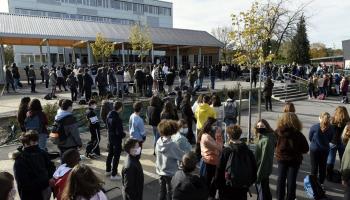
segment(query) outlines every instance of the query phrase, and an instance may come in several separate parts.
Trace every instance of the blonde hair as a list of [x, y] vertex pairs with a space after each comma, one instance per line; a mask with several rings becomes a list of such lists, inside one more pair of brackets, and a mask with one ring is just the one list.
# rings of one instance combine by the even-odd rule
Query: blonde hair
[[337, 125], [335, 126], [341, 127], [345, 126], [350, 120], [350, 118], [347, 110], [346, 107], [342, 106], [338, 106], [335, 111], [334, 116], [332, 120], [332, 124]]
[[283, 110], [283, 112], [291, 112], [295, 113], [296, 112], [294, 104], [290, 102], [286, 102], [288, 103], [285, 103]]
[[324, 132], [330, 127], [331, 123], [331, 117], [329, 113], [328, 112], [324, 112], [319, 116], [320, 122], [320, 127], [322, 132]]
[[347, 144], [350, 138], [350, 124], [348, 123], [344, 129], [342, 135], [343, 143], [346, 144]]
[[288, 128], [293, 128], [299, 131], [303, 130], [302, 129], [302, 125], [296, 114], [292, 112], [285, 112], [287, 113], [282, 113], [282, 115], [278, 118], [277, 125], [277, 129]]

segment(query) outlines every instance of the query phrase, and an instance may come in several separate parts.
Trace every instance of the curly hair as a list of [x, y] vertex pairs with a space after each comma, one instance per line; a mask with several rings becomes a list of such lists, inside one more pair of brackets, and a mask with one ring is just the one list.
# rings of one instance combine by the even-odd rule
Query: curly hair
[[350, 120], [350, 118], [347, 110], [346, 107], [342, 106], [338, 106], [336, 109], [331, 123], [336, 126], [341, 127], [345, 126]]
[[288, 128], [293, 128], [299, 131], [303, 130], [302, 129], [302, 124], [295, 113], [291, 112], [285, 112], [287, 113], [282, 113], [282, 116], [279, 117], [277, 123], [277, 129]]

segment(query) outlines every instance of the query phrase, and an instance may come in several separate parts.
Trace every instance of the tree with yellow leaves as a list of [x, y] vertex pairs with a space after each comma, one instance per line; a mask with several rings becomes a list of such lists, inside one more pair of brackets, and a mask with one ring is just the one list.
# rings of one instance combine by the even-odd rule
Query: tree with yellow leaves
[[110, 42], [106, 41], [106, 40], [101, 33], [98, 33], [96, 37], [96, 38], [95, 42], [91, 44], [92, 51], [94, 56], [97, 62], [101, 58], [103, 65], [104, 63], [105, 58], [109, 58], [112, 53], [113, 53], [114, 49], [114, 44]]
[[267, 62], [271, 61], [273, 59], [274, 55], [269, 52], [269, 55], [264, 55], [263, 46], [265, 43], [271, 36], [266, 25], [264, 15], [259, 14], [260, 6], [258, 2], [254, 2], [251, 7], [251, 8], [244, 12], [240, 12], [238, 15], [232, 14], [232, 20], [233, 30], [230, 34], [230, 37], [235, 45], [235, 50], [234, 61], [242, 65], [246, 65], [250, 70], [250, 80], [249, 103], [249, 113], [248, 134], [248, 138], [252, 137], [251, 136], [251, 107], [252, 75], [252, 71], [254, 67], [260, 67], [259, 86], [260, 84], [258, 97], [259, 103], [259, 119], [261, 115], [261, 66]]
[[153, 45], [151, 37], [148, 29], [146, 26], [142, 26], [139, 24], [135, 24], [131, 29], [129, 39], [129, 41], [131, 45], [133, 50], [138, 52], [139, 53], [139, 57], [142, 63], [145, 57], [152, 48]]

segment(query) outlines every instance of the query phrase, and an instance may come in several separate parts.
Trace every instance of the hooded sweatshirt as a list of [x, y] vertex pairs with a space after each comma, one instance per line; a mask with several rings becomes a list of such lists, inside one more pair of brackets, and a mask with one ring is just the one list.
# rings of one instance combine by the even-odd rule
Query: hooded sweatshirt
[[65, 164], [61, 164], [63, 165], [59, 166], [53, 175], [54, 181], [54, 193], [57, 199], [57, 200], [61, 200], [63, 191], [66, 184], [66, 182], [70, 173], [71, 169]]
[[78, 123], [76, 119], [71, 112], [60, 109], [59, 109], [56, 116], [55, 117], [55, 121], [60, 121], [63, 125], [65, 133], [68, 136], [64, 142], [65, 143], [59, 144], [59, 147], [67, 149], [70, 148], [82, 147], [82, 142], [80, 136], [79, 130], [78, 127]]
[[207, 186], [204, 180], [203, 180], [195, 174], [187, 173], [181, 170], [177, 171], [171, 182], [171, 183], [173, 190], [173, 200], [207, 200], [209, 194]]
[[177, 145], [177, 144], [172, 141], [171, 138], [164, 137], [160, 137], [157, 142], [155, 152], [156, 150], [156, 171], [158, 175], [163, 176], [174, 176], [174, 175], [178, 169], [178, 163], [182, 158], [184, 154]]
[[198, 106], [195, 112], [195, 117], [197, 120], [197, 129], [201, 129], [209, 117], [216, 118], [216, 111], [211, 107], [208, 104], [204, 103]]

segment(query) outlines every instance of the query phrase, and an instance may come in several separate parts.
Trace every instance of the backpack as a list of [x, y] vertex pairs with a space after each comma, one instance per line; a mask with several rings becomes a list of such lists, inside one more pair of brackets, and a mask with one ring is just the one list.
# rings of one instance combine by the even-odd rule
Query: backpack
[[60, 120], [55, 120], [52, 126], [52, 130], [49, 136], [53, 144], [57, 145], [61, 145], [65, 144], [66, 140], [67, 140], [68, 136], [65, 131], [63, 123], [63, 120], [66, 118], [64, 118]]
[[36, 114], [36, 115], [28, 117], [25, 118], [25, 123], [24, 121], [25, 128], [28, 132], [28, 130], [33, 130], [38, 132], [39, 134], [43, 132], [43, 126], [41, 121], [41, 117], [39, 115], [41, 114]]
[[316, 176], [312, 175], [307, 175], [304, 179], [304, 189], [305, 191], [307, 196], [311, 199], [317, 200], [328, 199], [321, 185], [318, 181]]
[[237, 117], [237, 105], [235, 101], [229, 101], [224, 104], [224, 118], [227, 119], [236, 119]]
[[254, 154], [247, 148], [244, 148], [239, 151], [239, 149], [238, 145], [225, 145], [226, 147], [231, 149], [232, 151], [230, 154], [225, 167], [225, 182], [226, 186], [234, 188], [249, 188], [256, 180], [256, 166], [254, 166], [254, 163], [256, 163], [254, 156], [250, 156]]

